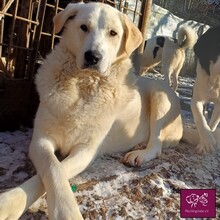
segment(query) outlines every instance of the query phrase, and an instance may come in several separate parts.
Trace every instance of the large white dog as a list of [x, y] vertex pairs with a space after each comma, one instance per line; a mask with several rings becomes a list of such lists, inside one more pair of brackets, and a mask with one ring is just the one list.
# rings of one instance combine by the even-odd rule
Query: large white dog
[[[129, 56], [140, 44], [142, 40], [141, 34], [134, 24], [123, 14], [110, 6], [100, 3], [90, 3], [86, 4], [69, 4], [66, 9], [55, 16], [54, 23], [56, 32], [60, 32], [64, 28], [62, 39], [52, 52], [46, 59], [40, 69], [36, 78], [36, 83], [40, 98], [40, 105], [35, 119], [34, 130], [29, 152], [31, 159], [37, 170], [37, 174], [19, 186], [0, 195], [0, 220], [18, 219], [23, 212], [46, 191], [49, 215], [49, 219], [60, 220], [72, 220], [83, 219], [68, 180], [83, 171], [94, 160], [97, 155], [119, 151], [127, 151], [137, 144], [147, 143], [146, 149], [127, 153], [124, 159], [125, 163], [136, 167], [160, 155], [163, 147], [176, 145], [182, 136], [182, 124], [179, 101], [177, 97], [170, 87], [163, 82], [148, 80], [144, 78], [137, 79], [132, 70], [132, 66]], [[55, 155], [56, 150], [65, 158], [60, 162]]]

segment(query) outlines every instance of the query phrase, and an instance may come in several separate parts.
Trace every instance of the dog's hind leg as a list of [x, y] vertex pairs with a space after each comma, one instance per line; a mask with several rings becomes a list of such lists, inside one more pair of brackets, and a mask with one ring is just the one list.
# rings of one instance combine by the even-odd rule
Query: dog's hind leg
[[124, 156], [123, 161], [126, 165], [135, 166], [140, 166], [145, 162], [149, 161], [161, 155], [162, 147], [162, 143], [160, 139], [160, 122], [156, 123], [156, 121], [151, 120], [151, 130], [149, 142], [148, 141], [146, 149], [141, 150], [137, 150], [129, 152]]
[[[149, 161], [161, 155], [163, 145], [172, 145], [178, 142], [182, 135], [182, 125], [180, 113], [180, 108], [178, 98], [173, 93], [169, 96], [163, 91], [158, 91], [151, 95], [150, 102], [151, 102], [150, 117], [150, 134], [146, 149], [142, 150], [133, 151], [126, 154], [123, 161], [126, 165], [127, 164], [134, 166], [141, 166], [145, 162]], [[173, 137], [173, 132], [176, 132], [176, 137]], [[178, 131], [174, 129], [177, 127]], [[171, 104], [172, 101], [172, 105]]]
[[165, 76], [165, 82], [170, 86], [171, 86], [174, 91], [176, 91], [178, 87], [178, 77], [181, 70], [182, 69], [182, 65], [178, 65], [177, 68], [172, 69], [174, 68], [172, 67], [167, 67], [163, 69], [163, 72]]
[[172, 67], [168, 64], [167, 63], [163, 63], [161, 72], [164, 76], [165, 77], [165, 81], [167, 84], [168, 85], [172, 87], [172, 77], [171, 79], [173, 71]]
[[178, 77], [183, 66], [184, 60], [184, 59], [180, 61], [179, 65], [177, 65], [177, 66], [172, 73], [172, 87], [174, 91], [177, 91], [178, 85]]

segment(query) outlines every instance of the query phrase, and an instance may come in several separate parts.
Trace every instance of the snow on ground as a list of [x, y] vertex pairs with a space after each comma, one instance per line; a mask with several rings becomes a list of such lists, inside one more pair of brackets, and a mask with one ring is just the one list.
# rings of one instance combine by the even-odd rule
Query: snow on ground
[[[84, 172], [78, 176], [70, 180], [70, 184], [77, 184], [78, 189], [75, 194], [82, 213], [85, 219], [131, 220], [160, 219], [166, 220], [175, 219], [180, 219], [180, 189], [197, 188], [195, 189], [213, 188], [217, 188], [217, 197], [216, 201], [217, 211], [217, 217], [214, 219], [220, 219], [220, 151], [206, 156], [196, 154], [193, 147], [181, 142], [175, 147], [164, 149], [161, 157], [153, 160], [145, 164], [140, 168], [134, 168], [123, 165], [120, 161], [123, 156], [122, 154], [116, 154], [96, 159], [90, 167]], [[32, 132], [32, 129], [23, 129], [15, 132], [8, 132], [0, 133], [0, 191], [16, 186], [35, 174], [34, 168], [27, 157], [28, 148]], [[180, 77], [179, 95], [181, 99], [182, 113], [185, 123], [189, 125], [193, 123], [192, 116], [190, 110], [190, 99], [194, 80], [188, 78]], [[47, 219], [47, 212], [45, 196], [31, 206], [31, 208], [19, 219], [24, 220], [33, 219], [42, 220]], [[157, 79], [162, 76], [157, 75]]]

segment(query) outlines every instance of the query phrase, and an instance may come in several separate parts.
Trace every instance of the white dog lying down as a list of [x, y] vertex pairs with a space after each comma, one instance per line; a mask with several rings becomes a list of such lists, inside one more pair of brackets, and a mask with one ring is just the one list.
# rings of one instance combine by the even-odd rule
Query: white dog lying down
[[191, 28], [187, 26], [182, 26], [178, 31], [178, 39], [166, 36], [156, 36], [147, 40], [145, 43], [145, 47], [144, 52], [142, 57], [140, 74], [142, 75], [145, 72], [161, 63], [162, 67], [161, 73], [165, 75], [165, 80], [176, 92], [178, 85], [178, 77], [184, 63], [185, 59], [185, 50], [188, 48], [192, 48], [196, 41], [197, 37], [195, 31]]
[[[194, 86], [193, 91], [193, 96], [191, 106], [196, 126], [198, 130], [200, 138], [200, 142], [197, 147], [197, 150], [202, 153], [210, 152], [220, 147], [220, 142], [214, 137], [213, 133], [216, 129], [219, 123], [220, 119], [220, 26], [209, 29], [206, 33], [201, 36], [197, 42], [194, 47], [194, 51], [198, 59], [197, 68], [197, 75]], [[203, 114], [203, 105], [210, 102], [213, 102], [215, 106], [209, 123], [208, 124]]]
[[[40, 105], [35, 119], [34, 130], [29, 152], [31, 159], [37, 170], [37, 174], [19, 186], [0, 195], [0, 219], [18, 219], [23, 212], [46, 191], [49, 216], [50, 219], [59, 220], [72, 220], [83, 219], [68, 180], [81, 172], [100, 154], [121, 151], [127, 151], [139, 143], [147, 143], [146, 149], [127, 153], [124, 159], [125, 163], [136, 167], [160, 155], [163, 147], [176, 145], [182, 136], [182, 124], [179, 101], [172, 89], [165, 82], [152, 81], [142, 78], [138, 80], [131, 70], [132, 66], [129, 56], [140, 44], [142, 40], [141, 34], [135, 26], [126, 16], [110, 6], [99, 3], [90, 3], [86, 4], [69, 4], [66, 9], [54, 17], [55, 31], [59, 33], [64, 26], [63, 37], [60, 42], [46, 59], [40, 69], [36, 79], [37, 88], [40, 96]], [[55, 155], [56, 150], [65, 158], [60, 162]]]

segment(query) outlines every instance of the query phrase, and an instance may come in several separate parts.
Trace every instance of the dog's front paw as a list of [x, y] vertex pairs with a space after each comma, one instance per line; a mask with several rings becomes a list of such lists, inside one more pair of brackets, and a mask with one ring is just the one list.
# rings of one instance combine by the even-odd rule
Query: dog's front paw
[[200, 143], [197, 145], [196, 150], [199, 154], [205, 154], [213, 152], [217, 147], [217, 143], [215, 138], [213, 134], [212, 133], [212, 132], [207, 131], [205, 135], [201, 138]]
[[73, 220], [71, 219], [78, 220], [83, 220], [83, 218], [80, 212], [80, 210], [75, 197], [73, 193], [72, 192], [67, 194], [65, 193], [69, 192], [64, 190], [63, 193], [57, 193], [56, 197], [51, 198], [48, 198], [48, 205], [49, 217], [50, 219], [59, 220], [65, 219], [66, 220]]
[[5, 219], [15, 220], [19, 219], [25, 209], [26, 203], [26, 197], [24, 191], [20, 188], [15, 188], [11, 190], [0, 194], [0, 220], [7, 220]]
[[161, 154], [161, 145], [155, 143], [155, 144], [151, 146], [148, 145], [146, 149], [132, 151], [127, 153], [124, 157], [123, 159], [123, 163], [126, 165], [133, 166], [140, 166], [144, 163], [149, 161], [155, 158], [160, 156]]
[[63, 204], [63, 206], [55, 210], [54, 209], [53, 215], [50, 215], [50, 218], [56, 220], [64, 219], [67, 220], [73, 220], [71, 219], [78, 220], [83, 220], [83, 218], [78, 207], [74, 207], [73, 205], [68, 207], [68, 204], [67, 207], [65, 203], [61, 203]]
[[144, 161], [144, 157], [142, 153], [141, 154], [142, 150], [136, 150], [138, 151], [133, 151], [126, 154], [123, 159], [123, 163], [126, 165], [131, 166], [141, 166]]
[[82, 215], [78, 212], [73, 211], [71, 212], [64, 212], [68, 209], [64, 209], [55, 216], [52, 216], [52, 218], [50, 214], [50, 218], [52, 219], [57, 220], [63, 219], [68, 220], [74, 220], [72, 219], [77, 220], [83, 220], [83, 219]]

